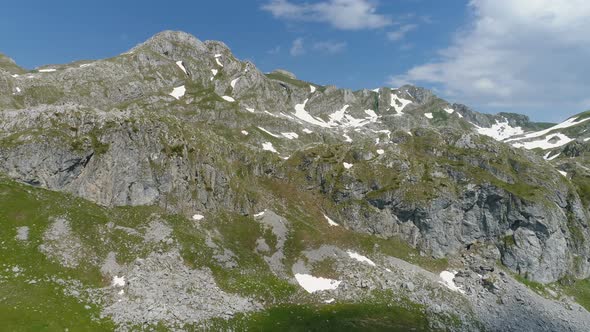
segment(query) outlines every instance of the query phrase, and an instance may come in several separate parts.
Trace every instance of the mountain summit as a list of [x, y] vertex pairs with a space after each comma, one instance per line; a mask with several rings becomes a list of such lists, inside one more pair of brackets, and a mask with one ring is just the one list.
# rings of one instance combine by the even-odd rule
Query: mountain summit
[[[517, 113], [481, 114], [461, 104], [451, 104], [426, 89], [410, 86], [354, 91], [302, 81], [282, 69], [265, 75], [249, 62], [239, 61], [221, 41], [202, 41], [184, 32], [164, 31], [123, 54], [108, 59], [42, 67], [28, 72], [0, 55], [0, 218], [3, 222], [0, 289], [11, 289], [6, 310], [10, 328], [18, 330], [25, 312], [34, 306], [47, 326], [63, 328], [60, 321], [80, 329], [192, 328], [222, 330], [241, 329], [267, 330], [289, 326], [304, 328], [313, 321], [339, 329], [436, 329], [456, 331], [499, 330], [583, 330], [590, 321], [590, 314], [584, 307], [585, 278], [590, 277], [590, 171], [588, 167], [590, 113], [582, 113], [557, 124], [536, 123]], [[64, 303], [58, 311], [47, 310], [55, 302]]]

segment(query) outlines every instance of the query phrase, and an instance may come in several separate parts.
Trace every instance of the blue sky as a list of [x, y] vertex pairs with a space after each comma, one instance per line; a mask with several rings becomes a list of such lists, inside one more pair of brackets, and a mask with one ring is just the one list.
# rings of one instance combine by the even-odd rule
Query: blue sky
[[239, 58], [252, 60], [263, 72], [283, 68], [293, 72], [301, 79], [353, 89], [393, 86], [410, 83], [433, 89], [441, 97], [466, 104], [477, 110], [488, 112], [510, 111], [528, 114], [535, 120], [556, 121], [590, 108], [590, 94], [587, 88], [590, 83], [590, 33], [590, 2], [583, 0], [566, 0], [558, 2], [547, 0], [514, 1], [510, 0], [318, 0], [162, 1], [21, 1], [4, 2], [0, 17], [0, 51], [15, 59], [19, 65], [28, 68], [48, 64], [109, 57], [123, 52], [160, 31], [169, 29], [186, 31], [203, 40], [220, 40], [225, 42]]

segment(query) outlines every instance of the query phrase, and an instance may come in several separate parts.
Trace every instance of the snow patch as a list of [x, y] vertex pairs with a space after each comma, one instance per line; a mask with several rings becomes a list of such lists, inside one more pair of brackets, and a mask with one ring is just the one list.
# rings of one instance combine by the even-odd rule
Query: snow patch
[[125, 277], [124, 276], [118, 277], [119, 276], [114, 276], [112, 280], [112, 286], [115, 287], [124, 287], [126, 283], [125, 281]]
[[223, 64], [220, 62], [219, 57], [215, 57], [215, 60], [217, 64], [221, 67], [223, 67]]
[[324, 218], [327, 220], [329, 225], [332, 226], [339, 226], [339, 224], [335, 222], [330, 218], [326, 215], [324, 213]]
[[404, 114], [403, 111], [406, 106], [412, 103], [412, 101], [398, 97], [397, 94], [392, 94], [391, 97], [391, 101], [390, 105], [394, 108], [397, 113], [398, 117]]
[[296, 139], [300, 136], [297, 134], [292, 132], [289, 132], [285, 133], [281, 133], [283, 136], [287, 138], [293, 140], [291, 139]]
[[37, 71], [44, 73], [53, 72], [57, 71], [55, 70], [57, 69], [50, 68], [46, 69], [41, 69]]
[[433, 119], [433, 114], [431, 113], [425, 113], [424, 116], [429, 119]]
[[556, 148], [567, 144], [575, 140], [561, 133], [547, 135], [544, 139], [526, 142], [518, 142], [511, 144], [515, 147], [520, 148], [524, 148], [529, 150], [537, 148], [544, 150]]
[[480, 127], [475, 125], [476, 129], [479, 134], [491, 137], [499, 141], [503, 141], [513, 136], [520, 135], [524, 133], [523, 129], [520, 127], [511, 127], [507, 119], [503, 119], [506, 121], [502, 122], [496, 119], [496, 123], [489, 128]]
[[544, 157], [545, 160], [550, 161], [555, 159], [560, 156], [561, 153], [557, 153], [557, 154], [553, 156], [549, 156], [554, 152], [552, 151], [551, 151], [547, 153]]
[[239, 77], [235, 79], [230, 82], [231, 87], [234, 88], [235, 88], [236, 83], [240, 80], [240, 77]]
[[274, 148], [273, 144], [269, 142], [266, 142], [262, 144], [263, 148], [263, 150], [268, 151], [275, 153], [278, 153], [276, 149]]
[[453, 114], [455, 111], [454, 109], [450, 108], [446, 108], [443, 110], [449, 114]]
[[376, 266], [376, 265], [373, 261], [368, 258], [353, 251], [347, 251], [347, 253], [349, 256], [351, 258], [360, 262], [366, 263], [372, 266]]
[[344, 139], [345, 137], [345, 142], [353, 142], [353, 141], [347, 134], [343, 134]]
[[17, 74], [12, 74], [14, 75], [10, 75], [14, 78], [16, 78], [20, 76]]
[[184, 85], [183, 85], [173, 89], [173, 91], [168, 95], [170, 95], [178, 100], [179, 99], [185, 95], [186, 89]]
[[254, 214], [254, 216], [255, 218], [262, 217], [265, 213], [267, 211], [265, 208], [265, 210], [260, 212], [256, 214]]
[[441, 283], [451, 290], [459, 292], [463, 294], [465, 293], [461, 288], [461, 287], [456, 286], [453, 280], [454, 280], [455, 276], [458, 273], [455, 271], [442, 271], [439, 276], [442, 280], [442, 282]]
[[307, 99], [301, 104], [296, 104], [295, 107], [295, 113], [293, 113], [296, 117], [304, 121], [321, 127], [328, 128], [331, 126], [324, 121], [320, 119], [318, 119], [314, 117], [305, 110], [305, 107], [308, 101], [308, 99]]
[[324, 301], [325, 304], [330, 304], [335, 302], [335, 299], [333, 298], [329, 299]]
[[261, 127], [257, 127], [257, 128], [266, 133], [270, 135], [271, 136], [276, 137], [274, 138], [278, 138], [281, 136], [276, 135], [269, 131]]
[[192, 217], [192, 219], [196, 221], [200, 221], [200, 220], [204, 219], [204, 216], [200, 214], [194, 214]]
[[379, 149], [376, 151], [378, 153], [376, 154], [383, 155], [385, 151], [383, 149]]
[[311, 275], [306, 274], [302, 274], [296, 273], [295, 277], [300, 286], [305, 289], [308, 293], [312, 293], [320, 291], [333, 290], [337, 289], [341, 282], [342, 281], [319, 277], [315, 277]]
[[246, 136], [250, 134], [245, 130], [242, 130], [241, 133]]
[[549, 133], [555, 130], [567, 128], [583, 123], [590, 120], [590, 117], [577, 121], [578, 117], [573, 117], [561, 123], [547, 129], [527, 134], [521, 137], [516, 138], [508, 140], [506, 142], [519, 141], [544, 136]]
[[18, 87], [16, 87], [17, 94], [18, 93], [22, 92], [20, 91], [22, 90]]
[[353, 164], [348, 164], [350, 163], [343, 162], [343, 165], [345, 169], [349, 169], [353, 167]]
[[564, 171], [558, 170], [558, 171], [562, 176], [567, 177], [568, 173]]
[[302, 132], [309, 134], [313, 133], [314, 132], [306, 128], [305, 128], [301, 130], [304, 131]]
[[229, 96], [222, 96], [222, 100], [223, 99], [226, 101], [231, 102], [235, 102], [235, 99]]
[[246, 108], [246, 110], [252, 113], [256, 112], [255, 111], [255, 109], [251, 108]]
[[176, 65], [187, 75], [188, 75], [186, 68], [184, 66], [182, 61], [176, 61]]
[[82, 64], [78, 67], [80, 68], [84, 68], [95, 65], [92, 63], [85, 63], [87, 64]]
[[310, 92], [313, 93], [316, 91], [316, 87], [312, 85], [310, 85]]

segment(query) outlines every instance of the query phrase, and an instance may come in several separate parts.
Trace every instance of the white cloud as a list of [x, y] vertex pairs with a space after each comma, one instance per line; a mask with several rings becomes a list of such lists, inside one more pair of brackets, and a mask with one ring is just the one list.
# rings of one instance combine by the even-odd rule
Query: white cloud
[[402, 75], [391, 77], [390, 83], [397, 86], [406, 83], [430, 84], [448, 96], [478, 107], [519, 111], [523, 109], [538, 109], [546, 116], [560, 112], [563, 117], [569, 112], [587, 107], [588, 89], [590, 82], [590, 32], [590, 0], [531, 0], [525, 1], [503, 0], [472, 0], [469, 5], [473, 13], [473, 22], [458, 33], [450, 47], [440, 51], [438, 60], [414, 67]]
[[271, 0], [261, 8], [271, 13], [274, 17], [294, 21], [307, 21], [328, 23], [336, 29], [345, 30], [352, 30], [375, 29], [385, 27], [391, 25], [392, 21], [390, 17], [377, 13], [377, 6], [375, 1], [369, 0], [327, 0], [312, 4], [307, 3], [299, 4], [293, 3], [287, 0]]
[[339, 53], [345, 50], [347, 46], [346, 42], [321, 41], [320, 41], [319, 42], [315, 42], [313, 45], [313, 49], [322, 52], [322, 53], [333, 54]]
[[290, 49], [290, 54], [293, 56], [299, 56], [305, 54], [304, 39], [302, 38], [298, 38], [294, 40]]
[[406, 34], [417, 28], [417, 24], [407, 24], [400, 26], [397, 30], [389, 32], [387, 35], [390, 40], [395, 41], [399, 41], [405, 38]]

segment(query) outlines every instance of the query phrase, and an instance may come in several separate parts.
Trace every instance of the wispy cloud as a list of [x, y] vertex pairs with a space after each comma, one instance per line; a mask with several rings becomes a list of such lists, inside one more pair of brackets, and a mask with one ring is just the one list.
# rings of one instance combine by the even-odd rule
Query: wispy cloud
[[304, 43], [304, 39], [302, 38], [298, 38], [293, 41], [291, 46], [290, 51], [291, 56], [298, 56], [302, 55], [306, 53]]
[[279, 54], [281, 50], [281, 46], [279, 45], [277, 45], [277, 46], [267, 51], [268, 54], [274, 55]]
[[406, 24], [401, 26], [396, 30], [387, 33], [388, 38], [393, 41], [399, 41], [405, 38], [406, 35], [410, 32], [416, 29], [419, 26], [416, 24]]
[[263, 5], [262, 9], [269, 12], [276, 18], [292, 21], [309, 21], [326, 23], [337, 29], [344, 30], [353, 30], [376, 29], [386, 27], [392, 24], [391, 17], [377, 13], [377, 5], [375, 1], [369, 0], [327, 0], [311, 4], [307, 3], [299, 4], [291, 2], [287, 0], [273, 0]]
[[318, 41], [320, 42], [315, 42], [313, 45], [313, 49], [320, 52], [330, 54], [336, 54], [341, 52], [345, 50], [347, 46], [346, 42], [323, 41]]
[[545, 114], [561, 112], [588, 107], [588, 87], [590, 83], [590, 19], [590, 3], [586, 0], [555, 1], [547, 0], [524, 1], [502, 0], [471, 0], [469, 5], [473, 13], [473, 21], [460, 32], [449, 47], [440, 51], [438, 60], [413, 67], [404, 74], [391, 77], [390, 83], [397, 86], [405, 83], [430, 84], [447, 95], [479, 107], [504, 108], [517, 111], [523, 109], [544, 109]]

